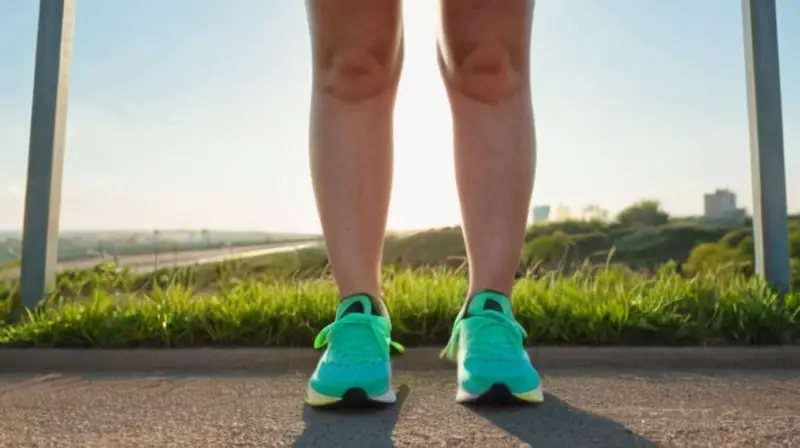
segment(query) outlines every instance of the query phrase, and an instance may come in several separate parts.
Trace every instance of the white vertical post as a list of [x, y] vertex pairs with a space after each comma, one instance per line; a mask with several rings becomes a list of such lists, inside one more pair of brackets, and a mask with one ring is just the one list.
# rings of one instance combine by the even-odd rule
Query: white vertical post
[[777, 25], [775, 0], [742, 0], [744, 24], [744, 39], [747, 79], [753, 199], [753, 221], [756, 269], [781, 296], [790, 289], [790, 260], [788, 240], [788, 227], [786, 181], [784, 153]]
[[21, 302], [15, 306], [14, 317], [19, 317], [23, 308], [31, 309], [36, 307], [54, 281], [56, 275], [63, 158], [67, 110], [69, 76], [74, 30], [75, 0], [40, 0], [35, 66], [28, 167], [23, 230], [23, 246], [21, 268]]

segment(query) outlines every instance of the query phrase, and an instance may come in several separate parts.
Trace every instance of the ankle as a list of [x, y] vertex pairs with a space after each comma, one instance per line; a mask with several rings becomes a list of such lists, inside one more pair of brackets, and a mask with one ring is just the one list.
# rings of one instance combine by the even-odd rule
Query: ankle
[[492, 289], [481, 289], [472, 291], [467, 295], [459, 312], [458, 319], [466, 316], [473, 304], [474, 299], [479, 301], [475, 305], [483, 309], [492, 309], [501, 312], [513, 313], [510, 295], [501, 291]]
[[514, 283], [513, 279], [510, 281], [503, 281], [496, 279], [493, 281], [470, 281], [467, 297], [470, 298], [481, 293], [490, 293], [500, 295], [510, 299]]
[[363, 297], [367, 298], [371, 302], [373, 309], [373, 314], [379, 314], [388, 317], [388, 309], [382, 296], [383, 295], [364, 292], [359, 292], [355, 293], [351, 293], [346, 295], [341, 295], [339, 299], [340, 303], [345, 300], [352, 298], [359, 297]]
[[487, 295], [495, 297], [501, 297], [507, 300], [510, 306], [511, 302], [511, 297], [509, 293], [504, 292], [500, 290], [490, 289], [477, 289], [473, 291], [470, 290], [465, 299], [463, 305], [464, 311], [468, 307], [473, 299], [477, 296], [486, 294]]
[[473, 289], [471, 288], [468, 293], [466, 298], [467, 302], [477, 295], [482, 294], [489, 294], [501, 296], [506, 298], [510, 300], [510, 292], [505, 291], [500, 289], [488, 288], [477, 288]]
[[364, 282], [365, 281], [351, 282], [344, 283], [336, 281], [340, 301], [351, 297], [363, 295], [373, 298], [382, 298], [382, 287], [380, 283], [376, 281]]

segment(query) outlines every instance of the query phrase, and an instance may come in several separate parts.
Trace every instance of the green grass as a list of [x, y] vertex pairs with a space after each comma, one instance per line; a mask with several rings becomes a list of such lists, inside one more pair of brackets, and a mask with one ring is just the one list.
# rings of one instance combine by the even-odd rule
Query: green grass
[[[68, 289], [62, 288], [38, 310], [16, 325], [0, 324], [0, 345], [54, 347], [156, 347], [235, 346], [310, 347], [316, 333], [333, 319], [336, 302], [335, 288], [327, 278], [237, 277], [231, 274], [219, 277], [212, 285], [196, 286], [184, 278], [166, 278], [148, 284], [129, 274], [101, 273], [74, 275]], [[520, 279], [513, 294], [516, 316], [528, 333], [527, 344], [656, 345], [731, 344], [772, 344], [800, 342], [800, 294], [790, 293], [782, 307], [761, 280], [735, 275], [706, 275], [685, 279], [669, 264], [655, 275], [642, 276], [623, 269], [603, 267], [584, 270], [570, 276], [558, 275]], [[439, 268], [420, 270], [386, 270], [385, 296], [392, 315], [395, 339], [406, 346], [444, 345], [467, 288], [464, 272]], [[15, 285], [0, 285], [0, 321], [5, 318]]]

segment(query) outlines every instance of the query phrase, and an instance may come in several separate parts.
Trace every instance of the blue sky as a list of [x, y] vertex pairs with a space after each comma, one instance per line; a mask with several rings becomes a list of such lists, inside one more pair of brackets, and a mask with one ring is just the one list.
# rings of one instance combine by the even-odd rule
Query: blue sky
[[[79, 0], [71, 81], [61, 224], [64, 229], [206, 227], [211, 228], [316, 231], [318, 227], [307, 164], [307, 131], [310, 72], [308, 35], [303, 2], [251, 0]], [[701, 213], [703, 193], [723, 186], [735, 190], [743, 206], [750, 207], [750, 179], [741, 8], [737, 0], [613, 0], [538, 0], [534, 21], [533, 79], [539, 150], [534, 204], [565, 204], [577, 212], [586, 204], [598, 204], [613, 212], [642, 197], [656, 197], [674, 214]], [[407, 56], [396, 113], [396, 179], [389, 227], [400, 230], [456, 224], [460, 217], [452, 171], [451, 122], [434, 55], [438, 7], [433, 0], [405, 0]], [[21, 227], [38, 1], [0, 1], [0, 229]], [[800, 173], [800, 58], [789, 57], [800, 53], [800, 1], [778, 0], [787, 173]], [[789, 175], [789, 208], [800, 212], [800, 175]]]

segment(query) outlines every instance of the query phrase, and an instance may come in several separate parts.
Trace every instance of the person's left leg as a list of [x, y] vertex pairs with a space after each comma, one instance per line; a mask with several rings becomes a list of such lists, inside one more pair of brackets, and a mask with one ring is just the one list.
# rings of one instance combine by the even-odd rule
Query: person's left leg
[[504, 401], [542, 402], [541, 380], [523, 347], [524, 331], [513, 316], [509, 299], [523, 244], [533, 182], [534, 166], [534, 132], [529, 69], [533, 0], [442, 0], [442, 35], [439, 46], [439, 62], [453, 114], [456, 174], [463, 219], [463, 228], [469, 261], [470, 287], [468, 298], [454, 326], [452, 337], [444, 354], [458, 362], [459, 389], [456, 397], [459, 402]]

